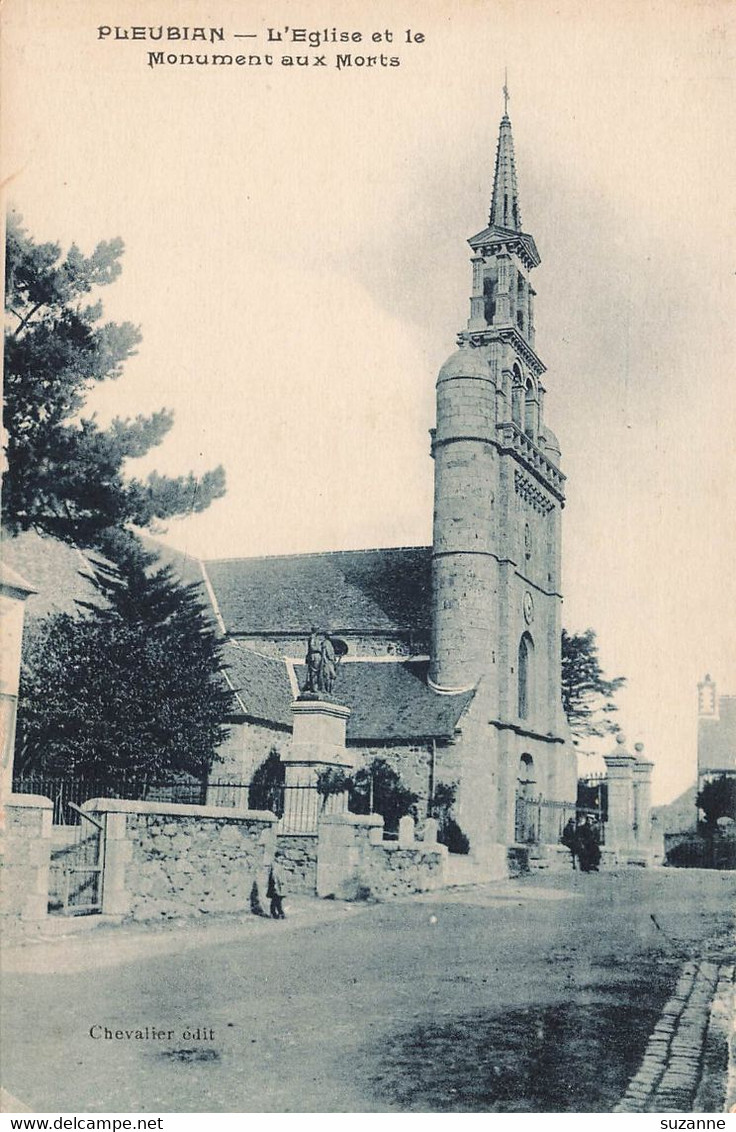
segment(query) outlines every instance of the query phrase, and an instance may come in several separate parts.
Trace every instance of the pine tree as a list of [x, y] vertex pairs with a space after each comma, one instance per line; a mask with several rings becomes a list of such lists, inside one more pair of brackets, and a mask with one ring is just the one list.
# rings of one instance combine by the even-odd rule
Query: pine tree
[[589, 739], [617, 733], [620, 729], [618, 725], [611, 717], [618, 709], [614, 701], [615, 695], [626, 683], [625, 677], [608, 678], [604, 675], [599, 658], [595, 632], [591, 628], [580, 634], [571, 634], [562, 629], [562, 705], [576, 745], [584, 750], [583, 744]]
[[144, 481], [128, 477], [123, 470], [126, 459], [140, 457], [160, 443], [173, 424], [173, 415], [165, 410], [132, 419], [116, 418], [106, 430], [93, 418], [81, 416], [88, 393], [97, 383], [121, 377], [124, 362], [134, 354], [142, 336], [132, 323], [102, 323], [102, 304], [92, 298], [98, 288], [111, 284], [121, 273], [122, 240], [101, 243], [88, 258], [73, 244], [63, 259], [59, 244], [36, 244], [21, 226], [17, 217], [9, 216], [6, 251], [6, 311], [4, 401], [3, 419], [6, 449], [3, 479], [3, 522], [12, 534], [32, 528], [80, 545], [95, 546], [103, 529], [131, 522], [144, 527], [156, 520], [202, 510], [225, 492], [224, 472], [220, 466], [198, 479], [192, 474], [172, 479], [153, 473]]
[[17, 759], [22, 772], [69, 773], [99, 777], [112, 784], [121, 777], [160, 779], [185, 773], [201, 779], [210, 771], [218, 746], [228, 734], [224, 721], [232, 707], [233, 695], [225, 680], [221, 641], [195, 584], [181, 585], [168, 567], [153, 569], [153, 559], [131, 540], [116, 564], [100, 562], [96, 576], [99, 603], [82, 603], [86, 615], [77, 619], [64, 614], [52, 617], [29, 634], [24, 650], [19, 703]]

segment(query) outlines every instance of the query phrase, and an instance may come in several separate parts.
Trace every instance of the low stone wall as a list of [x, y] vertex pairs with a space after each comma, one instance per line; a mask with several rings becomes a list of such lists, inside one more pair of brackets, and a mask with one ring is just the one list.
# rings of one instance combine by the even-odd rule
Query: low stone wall
[[103, 913], [127, 915], [136, 920], [214, 913], [243, 912], [248, 910], [252, 886], [264, 864], [265, 842], [277, 817], [267, 812], [153, 802], [95, 799], [86, 803], [83, 809], [105, 825], [105, 867], [103, 883]]
[[363, 881], [368, 890], [367, 896], [380, 900], [434, 890], [444, 885], [444, 871], [447, 852], [446, 847], [436, 844], [426, 847], [420, 842], [411, 848], [403, 848], [396, 842], [384, 842], [372, 846], [364, 864]]
[[276, 842], [275, 857], [282, 870], [285, 897], [292, 893], [314, 895], [316, 890], [318, 834], [278, 834]]
[[402, 818], [399, 842], [383, 841], [383, 817], [375, 814], [363, 816], [346, 813], [324, 817], [320, 822], [317, 867], [317, 895], [349, 900], [362, 899], [384, 899], [437, 889], [444, 886], [447, 855], [446, 847], [436, 843], [436, 822], [427, 820], [424, 842], [415, 842], [412, 818]]
[[36, 795], [11, 795], [5, 803], [5, 827], [2, 839], [2, 869], [0, 909], [4, 918], [37, 921], [44, 920], [47, 914], [53, 805], [50, 799]]

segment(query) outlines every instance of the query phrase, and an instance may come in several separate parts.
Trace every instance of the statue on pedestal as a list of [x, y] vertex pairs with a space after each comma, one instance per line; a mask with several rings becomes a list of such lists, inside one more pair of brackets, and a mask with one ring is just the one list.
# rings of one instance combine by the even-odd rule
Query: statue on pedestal
[[339, 658], [348, 650], [344, 642], [331, 638], [327, 632], [312, 627], [308, 642], [306, 658], [307, 678], [302, 693], [312, 695], [331, 695], [335, 683]]

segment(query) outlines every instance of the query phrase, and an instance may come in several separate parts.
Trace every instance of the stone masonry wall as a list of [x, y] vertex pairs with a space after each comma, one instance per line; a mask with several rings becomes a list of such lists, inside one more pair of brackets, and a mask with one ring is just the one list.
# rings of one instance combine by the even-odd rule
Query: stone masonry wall
[[317, 894], [322, 897], [334, 896], [339, 899], [384, 899], [437, 889], [444, 885], [448, 849], [434, 841], [414, 842], [412, 820], [404, 818], [401, 822], [412, 824], [412, 835], [408, 839], [400, 831], [399, 843], [383, 841], [383, 819], [375, 814], [363, 816], [345, 813], [326, 817], [320, 822], [317, 873]]
[[316, 834], [279, 834], [276, 841], [275, 857], [282, 870], [285, 896], [295, 893], [314, 895], [316, 890], [317, 852], [318, 839]]
[[[293, 734], [263, 725], [251, 723], [233, 723], [231, 727], [231, 735], [219, 751], [222, 761], [214, 765], [210, 776], [213, 783], [208, 790], [207, 805], [242, 808], [247, 802], [247, 791], [229, 788], [227, 782], [241, 784], [250, 782], [254, 772], [275, 748], [282, 758], [291, 745]], [[355, 758], [356, 770], [368, 765], [375, 759], [384, 759], [399, 775], [404, 785], [418, 796], [417, 813], [420, 820], [426, 816], [432, 752], [431, 740], [420, 740], [413, 742], [384, 742], [356, 741], [348, 743], [348, 750]], [[438, 743], [436, 749], [434, 782], [456, 782], [460, 771], [458, 753], [453, 745]]]
[[356, 755], [356, 770], [367, 766], [376, 759], [383, 759], [399, 775], [404, 786], [418, 796], [417, 811], [422, 818], [426, 813], [430, 772], [431, 750], [431, 741], [420, 741], [415, 743], [376, 743], [368, 745], [360, 743], [349, 743], [349, 750]]
[[[230, 734], [218, 750], [218, 761], [213, 766], [210, 777], [212, 783], [249, 783], [252, 779], [254, 771], [264, 762], [272, 750], [276, 750], [283, 759], [283, 752], [291, 746], [292, 732], [250, 722], [233, 722], [230, 726]], [[232, 792], [221, 786], [211, 786], [208, 792], [208, 804], [240, 807], [247, 804], [247, 798], [242, 798], [243, 791]]]
[[[432, 740], [420, 740], [413, 743], [409, 742], [375, 743], [368, 745], [350, 742], [347, 748], [356, 755], [356, 769], [369, 765], [375, 759], [383, 759], [399, 775], [404, 786], [418, 796], [417, 817], [420, 825], [427, 813], [428, 793], [431, 775]], [[438, 742], [435, 749], [434, 784], [456, 784], [461, 769], [460, 750], [455, 744]]]
[[379, 845], [373, 845], [364, 863], [364, 882], [371, 897], [381, 900], [434, 890], [444, 885], [444, 866], [447, 852], [444, 846], [436, 845], [426, 847], [418, 842], [415, 847], [403, 849], [395, 842], [383, 842]]
[[53, 803], [48, 798], [34, 795], [11, 795], [5, 805], [5, 827], [2, 845], [2, 900], [0, 904], [3, 920], [19, 919], [37, 921], [45, 919], [47, 912]]
[[264, 861], [264, 838], [276, 820], [273, 813], [149, 802], [130, 802], [104, 799], [88, 802], [83, 809], [106, 823], [105, 881], [103, 891], [103, 911], [126, 914], [137, 920], [214, 913], [242, 912], [248, 910], [251, 888]]

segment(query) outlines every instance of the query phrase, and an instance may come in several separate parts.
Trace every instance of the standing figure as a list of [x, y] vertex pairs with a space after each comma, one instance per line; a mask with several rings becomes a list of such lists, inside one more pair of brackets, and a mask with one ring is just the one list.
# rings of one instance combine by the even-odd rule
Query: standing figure
[[285, 919], [285, 914], [283, 908], [283, 882], [281, 870], [275, 860], [271, 865], [269, 869], [268, 881], [266, 894], [270, 901], [270, 913], [272, 918], [277, 919]]
[[319, 690], [330, 694], [333, 689], [336, 678], [337, 670], [337, 660], [335, 650], [332, 642], [328, 634], [324, 633], [322, 637], [320, 669], [319, 672]]
[[322, 658], [322, 636], [314, 625], [309, 636], [306, 656], [307, 678], [304, 688], [305, 692], [316, 693], [320, 690], [320, 677]]
[[573, 872], [576, 868], [576, 860], [577, 838], [575, 818], [571, 817], [567, 822], [564, 828], [560, 839], [561, 843], [569, 849], [571, 854]]
[[576, 848], [581, 870], [586, 872], [593, 871], [598, 871], [601, 857], [597, 832], [590, 823], [586, 815], [578, 827], [576, 838]]

